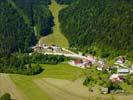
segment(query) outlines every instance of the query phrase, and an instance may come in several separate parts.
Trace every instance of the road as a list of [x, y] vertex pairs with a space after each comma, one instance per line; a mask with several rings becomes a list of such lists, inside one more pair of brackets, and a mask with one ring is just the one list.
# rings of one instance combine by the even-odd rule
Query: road
[[85, 58], [87, 57], [76, 54], [71, 54], [59, 53], [44, 53], [42, 54], [49, 55], [62, 55], [66, 57], [74, 58], [81, 59], [87, 59]]

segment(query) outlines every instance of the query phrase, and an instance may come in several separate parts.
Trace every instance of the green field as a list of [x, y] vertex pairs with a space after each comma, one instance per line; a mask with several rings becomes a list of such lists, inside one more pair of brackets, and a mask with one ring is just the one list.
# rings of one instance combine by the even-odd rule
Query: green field
[[[44, 68], [44, 71], [40, 74], [32, 76], [18, 75], [14, 74], [10, 75], [11, 78], [15, 84], [22, 94], [24, 94], [24, 95], [26, 99], [24, 100], [58, 100], [59, 97], [62, 100], [126, 100], [124, 99], [132, 100], [133, 95], [104, 95], [100, 94], [99, 87], [94, 87], [94, 91], [93, 93], [89, 92], [87, 87], [83, 86], [84, 75], [85, 76], [88, 74], [94, 77], [98, 77], [98, 73], [96, 70], [92, 69], [85, 70], [80, 68], [75, 67], [62, 63], [61, 64], [53, 65], [46, 64], [41, 66]], [[129, 88], [128, 86], [127, 88]], [[126, 89], [126, 86], [125, 87]]]
[[45, 70], [40, 74], [35, 76], [31, 76], [17, 75], [11, 75], [10, 74], [11, 78], [20, 91], [24, 94], [25, 94], [25, 95], [27, 99], [25, 100], [44, 100], [45, 97], [45, 100], [51, 100], [51, 97], [48, 96], [47, 93], [37, 86], [33, 81], [37, 79], [48, 78], [66, 79], [70, 80], [74, 80], [80, 77], [84, 76], [84, 73], [82, 69], [70, 66], [71, 65], [63, 64], [59, 64], [57, 65], [43, 65], [43, 67]]
[[52, 14], [54, 17], [54, 22], [53, 33], [47, 36], [43, 37], [40, 39], [40, 43], [49, 45], [54, 44], [58, 45], [62, 47], [68, 48], [69, 46], [68, 40], [66, 38], [61, 31], [60, 27], [60, 23], [58, 18], [59, 12], [60, 10], [66, 7], [66, 5], [60, 5], [55, 2], [55, 0], [52, 0], [52, 2], [50, 6], [49, 4], [49, 8], [52, 13]]

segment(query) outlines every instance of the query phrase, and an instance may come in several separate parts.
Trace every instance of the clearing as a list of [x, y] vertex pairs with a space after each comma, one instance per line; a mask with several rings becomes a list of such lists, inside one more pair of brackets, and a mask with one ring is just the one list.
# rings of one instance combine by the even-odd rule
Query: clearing
[[59, 17], [58, 19], [59, 12], [60, 10], [66, 7], [66, 5], [60, 5], [55, 2], [55, 0], [52, 0], [51, 3], [51, 5], [49, 5], [49, 8], [52, 13], [52, 14], [54, 17], [54, 22], [53, 33], [41, 38], [39, 41], [40, 44], [45, 44], [50, 45], [55, 44], [61, 47], [68, 48], [69, 47], [69, 43], [67, 39], [63, 34], [61, 31], [60, 26]]

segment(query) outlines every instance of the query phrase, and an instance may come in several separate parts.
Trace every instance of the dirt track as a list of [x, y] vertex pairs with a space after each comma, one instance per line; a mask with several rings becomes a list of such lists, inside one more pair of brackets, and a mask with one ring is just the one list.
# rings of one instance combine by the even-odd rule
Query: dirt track
[[19, 100], [25, 100], [23, 94], [22, 96], [22, 92], [21, 94], [20, 92], [16, 87], [12, 80], [11, 80], [9, 75], [7, 74], [1, 74], [0, 72], [0, 95], [6, 93], [10, 93], [12, 98], [12, 99]]

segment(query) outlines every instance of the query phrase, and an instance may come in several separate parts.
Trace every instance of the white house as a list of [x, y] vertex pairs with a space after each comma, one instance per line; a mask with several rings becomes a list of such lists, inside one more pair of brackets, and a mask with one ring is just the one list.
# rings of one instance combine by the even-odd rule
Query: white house
[[116, 74], [112, 74], [109, 79], [114, 83], [117, 82], [122, 82], [124, 79], [122, 75]]
[[121, 75], [128, 74], [130, 73], [130, 70], [127, 68], [118, 68], [117, 71], [118, 74], [123, 74]]

